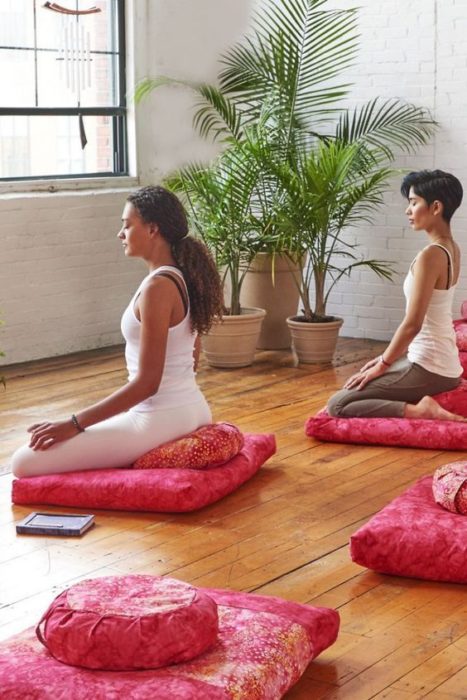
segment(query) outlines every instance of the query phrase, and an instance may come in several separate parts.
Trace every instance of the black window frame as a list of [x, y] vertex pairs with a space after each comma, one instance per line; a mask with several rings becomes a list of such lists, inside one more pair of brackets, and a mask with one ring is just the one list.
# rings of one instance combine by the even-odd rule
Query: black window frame
[[[125, 0], [116, 0], [117, 13], [118, 59], [119, 105], [112, 107], [62, 107], [58, 108], [26, 107], [22, 108], [6, 107], [0, 107], [0, 116], [81, 116], [111, 116], [113, 120], [113, 155], [114, 167], [113, 171], [106, 171], [60, 175], [49, 175], [6, 177], [0, 177], [0, 183], [45, 180], [63, 180], [101, 178], [115, 178], [129, 175], [128, 168], [127, 114], [126, 93], [126, 44], [125, 21]], [[1, 48], [24, 50], [22, 47], [3, 47]], [[26, 49], [37, 51], [36, 47], [32, 49]]]

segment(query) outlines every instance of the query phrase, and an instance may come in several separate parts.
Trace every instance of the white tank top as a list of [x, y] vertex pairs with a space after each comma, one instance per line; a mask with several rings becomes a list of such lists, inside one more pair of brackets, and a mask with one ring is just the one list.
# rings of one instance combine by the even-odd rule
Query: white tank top
[[[203, 396], [197, 384], [193, 365], [194, 361], [193, 354], [196, 335], [191, 328], [189, 305], [187, 312], [181, 323], [169, 328], [168, 335], [165, 361], [161, 380], [157, 393], [130, 409], [138, 411], [150, 411], [166, 407], [185, 405], [199, 401]], [[135, 302], [144, 286], [150, 278], [165, 270], [175, 273], [182, 283], [186, 287], [182, 274], [177, 268], [170, 266], [161, 266], [146, 276], [139, 286], [122, 316], [121, 323], [121, 331], [126, 342], [125, 355], [129, 381], [135, 378], [138, 370], [140, 343], [141, 323], [136, 317], [134, 308]]]
[[[409, 345], [407, 355], [409, 361], [417, 364], [427, 370], [441, 376], [456, 378], [462, 375], [463, 371], [459, 358], [452, 316], [452, 305], [456, 284], [445, 290], [434, 288], [423, 322], [422, 328]], [[411, 270], [415, 259], [411, 265], [403, 285], [407, 309], [414, 283], [414, 276]], [[433, 244], [445, 250], [449, 257], [451, 277], [454, 269], [451, 256], [449, 250], [438, 244]]]

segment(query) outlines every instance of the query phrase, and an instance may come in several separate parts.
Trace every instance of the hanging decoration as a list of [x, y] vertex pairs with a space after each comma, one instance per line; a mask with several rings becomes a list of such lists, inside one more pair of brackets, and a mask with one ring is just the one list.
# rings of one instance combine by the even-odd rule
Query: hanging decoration
[[[66, 88], [76, 94], [78, 107], [80, 105], [82, 91], [92, 87], [91, 56], [91, 48], [90, 33], [79, 21], [79, 16], [93, 14], [101, 12], [100, 8], [94, 7], [84, 10], [72, 10], [53, 2], [45, 2], [43, 8], [61, 14], [61, 39], [58, 58], [59, 64], [59, 79], [66, 82]], [[80, 140], [82, 149], [86, 146], [87, 140], [84, 123], [83, 116], [78, 114]]]

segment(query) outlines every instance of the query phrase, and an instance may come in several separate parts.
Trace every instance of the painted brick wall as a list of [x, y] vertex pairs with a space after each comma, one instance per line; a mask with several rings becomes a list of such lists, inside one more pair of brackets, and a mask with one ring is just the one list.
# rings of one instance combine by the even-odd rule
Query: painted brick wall
[[146, 270], [140, 261], [126, 259], [116, 235], [125, 198], [125, 192], [100, 191], [91, 195], [87, 192], [4, 196], [0, 200], [1, 241], [0, 316], [5, 322], [0, 338], [0, 348], [6, 353], [5, 362], [10, 363], [120, 343], [119, 318], [128, 301], [130, 290], [137, 286]]
[[[362, 0], [359, 5], [360, 51], [356, 67], [349, 72], [349, 78], [355, 85], [351, 94], [351, 102], [357, 104], [377, 96], [385, 98], [396, 97], [429, 108], [440, 127], [432, 143], [415, 156], [399, 158], [397, 165], [412, 170], [424, 168], [442, 168], [458, 175], [467, 192], [467, 3], [463, 0], [414, 0], [410, 3], [400, 0]], [[386, 204], [372, 224], [351, 232], [351, 236], [362, 244], [362, 253], [366, 256], [394, 261], [398, 273], [392, 282], [382, 281], [368, 271], [360, 271], [337, 286], [328, 310], [344, 317], [345, 321], [342, 333], [347, 336], [389, 339], [403, 316], [405, 303], [402, 292], [402, 282], [407, 269], [416, 253], [426, 242], [425, 234], [413, 232], [407, 225], [404, 213], [405, 203], [399, 195], [399, 177], [386, 197]], [[467, 298], [467, 193], [466, 201], [453, 218], [453, 232], [463, 251], [464, 262], [455, 299], [455, 312], [459, 309], [460, 301]], [[337, 9], [349, 9], [355, 4], [344, 0], [334, 0], [331, 5]]]

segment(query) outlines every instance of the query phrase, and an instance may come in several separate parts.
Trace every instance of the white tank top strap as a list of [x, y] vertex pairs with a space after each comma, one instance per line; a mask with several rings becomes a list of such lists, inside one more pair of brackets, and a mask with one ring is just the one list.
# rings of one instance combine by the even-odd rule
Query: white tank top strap
[[448, 257], [448, 278], [447, 285], [446, 289], [450, 289], [452, 285], [452, 281], [454, 274], [454, 268], [452, 256], [450, 252], [446, 247], [438, 243], [434, 243], [430, 246], [435, 246], [440, 248], [445, 251]]
[[171, 278], [172, 282], [177, 288], [183, 303], [185, 315], [189, 314], [190, 306], [190, 301], [187, 286], [182, 273], [179, 269], [173, 266], [161, 266], [152, 272], [149, 277], [154, 278], [158, 276], [169, 278]]
[[186, 283], [183, 274], [180, 269], [174, 266], [168, 265], [164, 265], [157, 268], [148, 275], [148, 278], [153, 277], [162, 272], [167, 272], [174, 273], [183, 283], [186, 290], [187, 288]]

